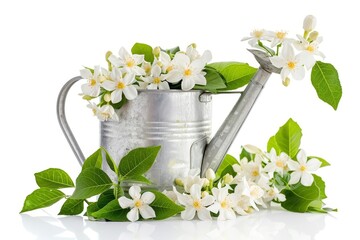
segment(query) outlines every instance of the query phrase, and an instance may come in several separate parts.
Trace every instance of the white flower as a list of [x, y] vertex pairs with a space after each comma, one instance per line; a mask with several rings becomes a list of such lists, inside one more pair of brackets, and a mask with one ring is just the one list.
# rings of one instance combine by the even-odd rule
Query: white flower
[[80, 70], [80, 74], [83, 79], [87, 79], [88, 81], [87, 83], [82, 85], [81, 87], [83, 94], [89, 96], [93, 97], [97, 97], [100, 93], [100, 75], [101, 77], [100, 70], [100, 66], [95, 66], [94, 69], [94, 73], [90, 73], [92, 72], [90, 70], [85, 68], [85, 69]]
[[262, 198], [264, 194], [264, 190], [259, 186], [254, 183], [251, 182], [250, 185], [246, 178], [244, 176], [240, 184], [237, 185], [235, 189], [235, 192], [240, 193], [245, 196], [249, 197], [249, 203], [255, 210], [259, 211], [257, 204], [266, 207], [266, 206], [263, 201]]
[[146, 77], [142, 77], [141, 79], [145, 82], [149, 84], [148, 86], [147, 84], [147, 89], [154, 89], [169, 90], [170, 88], [168, 82], [165, 81], [165, 76], [163, 75], [161, 75], [161, 68], [156, 63], [151, 69], [151, 75]]
[[263, 153], [263, 151], [259, 148], [253, 145], [247, 144], [248, 145], [244, 145], [243, 148], [249, 153], [253, 154], [257, 154], [262, 155]]
[[200, 178], [199, 173], [200, 175], [200, 169], [191, 169], [186, 177], [180, 179], [183, 185], [185, 192], [190, 193], [190, 188], [191, 190], [192, 185], [197, 184], [201, 186], [199, 187], [203, 187], [205, 182], [206, 178]]
[[170, 57], [166, 52], [162, 51], [160, 53], [160, 62], [162, 66], [162, 70], [164, 73], [168, 73], [172, 71], [174, 69], [174, 65]]
[[126, 72], [135, 74], [136, 75], [146, 75], [145, 70], [138, 66], [144, 62], [144, 55], [140, 55], [136, 54], [132, 55], [127, 52], [125, 48], [122, 47], [119, 51], [119, 58], [114, 55], [112, 55], [108, 58], [109, 60], [114, 66], [119, 67], [123, 67]]
[[278, 157], [274, 148], [273, 147], [268, 155], [269, 159], [270, 157], [270, 162], [264, 167], [264, 171], [274, 173], [272, 172], [277, 172], [282, 176], [285, 169], [287, 167], [287, 163], [290, 158], [289, 157], [286, 153], [282, 152]]
[[322, 41], [322, 37], [319, 37], [315, 40], [311, 42], [308, 41], [301, 36], [297, 34], [299, 41], [294, 44], [295, 47], [300, 51], [301, 51], [298, 56], [304, 60], [304, 63], [308, 70], [313, 67], [316, 61], [315, 57], [313, 56], [319, 56], [323, 58], [325, 58], [324, 54], [318, 50], [319, 46]]
[[117, 114], [115, 112], [114, 108], [110, 105], [103, 105], [102, 107], [98, 108], [97, 112], [97, 116], [100, 121], [106, 121], [111, 119], [114, 120], [118, 121], [119, 120]]
[[271, 40], [270, 36], [269, 36], [268, 32], [263, 29], [255, 29], [250, 33], [250, 37], [245, 37], [241, 40], [244, 41], [249, 40], [248, 43], [253, 47], [257, 45], [258, 43], [258, 41], [265, 40]]
[[281, 73], [280, 73], [283, 80], [291, 74], [292, 75], [294, 79], [299, 80], [303, 79], [305, 75], [305, 70], [303, 66], [304, 62], [300, 55], [295, 56], [294, 51], [294, 50], [290, 44], [284, 44], [283, 48], [281, 52], [281, 56], [276, 56], [270, 57], [270, 60], [275, 67], [282, 68]]
[[[206, 207], [214, 203], [214, 197], [210, 195], [205, 195], [203, 198], [201, 195], [201, 186], [197, 184], [194, 184], [190, 189], [190, 195], [177, 193], [177, 198], [180, 204], [184, 206], [185, 206], [185, 210], [181, 212], [181, 215], [182, 219], [186, 220], [190, 220], [194, 218], [195, 214], [197, 213], [198, 218], [201, 220], [210, 220], [212, 219], [210, 213], [210, 212]], [[176, 191], [175, 187], [173, 191]]]
[[244, 160], [243, 159], [240, 163], [243, 171], [244, 177], [245, 175], [247, 179], [253, 181], [258, 181], [263, 178], [269, 178], [264, 174], [264, 170], [262, 166], [262, 157], [259, 155], [255, 155], [255, 157], [254, 161], [249, 161], [249, 163], [245, 157], [246, 161]]
[[202, 85], [206, 85], [206, 80], [202, 71], [205, 67], [205, 63], [200, 59], [194, 60], [196, 61], [191, 62], [189, 57], [183, 53], [177, 53], [173, 60], [174, 65], [174, 69], [166, 75], [166, 80], [172, 83], [178, 83], [182, 79], [181, 86], [182, 90], [187, 91], [193, 88], [197, 84]]
[[141, 216], [145, 219], [153, 218], [157, 215], [155, 215], [155, 211], [148, 205], [150, 204], [155, 200], [155, 196], [154, 194], [150, 192], [146, 192], [142, 194], [141, 193], [141, 188], [138, 186], [132, 186], [129, 190], [129, 195], [133, 198], [131, 199], [123, 196], [119, 198], [119, 204], [123, 209], [127, 208], [131, 208], [131, 209], [127, 214], [127, 218], [132, 222], [137, 221], [139, 218], [139, 211]]
[[278, 45], [283, 43], [284, 42], [289, 40], [290, 39], [286, 38], [287, 34], [287, 32], [283, 31], [278, 31], [274, 32], [269, 32], [269, 36], [273, 37], [272, 38], [271, 46], [272, 48]]
[[303, 27], [304, 31], [309, 32], [311, 32], [315, 27], [317, 22], [316, 17], [312, 15], [307, 15], [309, 16], [306, 16], [303, 22]]
[[201, 56], [199, 53], [196, 49], [195, 44], [192, 44], [187, 47], [186, 54], [190, 59], [192, 61], [199, 59], [203, 61], [205, 64], [211, 61], [212, 57], [212, 55], [210, 51], [208, 50], [204, 51], [204, 52]]
[[313, 158], [308, 161], [307, 162], [307, 157], [305, 151], [301, 149], [297, 155], [297, 158], [298, 162], [291, 160], [289, 160], [288, 165], [290, 170], [291, 170], [295, 171], [291, 173], [291, 177], [289, 183], [290, 184], [295, 184], [299, 182], [299, 180], [301, 180], [301, 184], [305, 186], [311, 186], [313, 182], [314, 178], [310, 172], [313, 172], [317, 170], [321, 166], [321, 162], [317, 159]]
[[274, 185], [273, 187], [269, 187], [266, 191], [263, 197], [263, 198], [265, 202], [269, 202], [275, 199], [276, 200], [281, 201], [279, 202], [284, 202], [286, 199], [285, 195], [281, 193], [280, 192]]
[[128, 100], [132, 100], [136, 98], [138, 94], [137, 90], [134, 85], [131, 84], [135, 81], [134, 74], [128, 73], [126, 74], [124, 78], [122, 78], [122, 74], [118, 68], [114, 68], [112, 72], [111, 73], [111, 77], [114, 81], [106, 80], [102, 85], [102, 87], [109, 91], [112, 91], [111, 95], [111, 99], [112, 103], [117, 103], [121, 101], [122, 99], [122, 94], [123, 92], [125, 96]]
[[92, 102], [88, 102], [90, 103], [86, 106], [91, 109], [95, 117], [96, 115], [97, 117], [99, 110], [98, 106], [94, 103]]
[[145, 72], [145, 76], [150, 76], [151, 74], [152, 67], [151, 63], [144, 61], [141, 66], [142, 68]]
[[216, 214], [219, 212], [218, 220], [220, 220], [235, 219], [236, 217], [234, 210], [232, 209], [233, 205], [232, 198], [233, 197], [229, 196], [228, 190], [231, 188], [227, 185], [225, 187], [221, 188], [220, 184], [217, 189], [216, 187], [212, 188], [212, 193], [215, 199], [215, 203], [207, 208], [212, 212]]

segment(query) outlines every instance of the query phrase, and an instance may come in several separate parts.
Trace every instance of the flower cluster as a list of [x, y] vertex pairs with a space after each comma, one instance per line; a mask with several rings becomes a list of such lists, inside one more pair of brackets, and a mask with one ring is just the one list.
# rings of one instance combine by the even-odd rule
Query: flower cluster
[[[321, 163], [317, 158], [308, 159], [303, 149], [297, 153], [296, 160], [291, 159], [286, 153], [281, 152], [278, 156], [274, 148], [269, 152], [263, 152], [257, 147], [250, 145], [245, 145], [243, 152], [247, 155], [236, 163], [231, 165], [230, 169], [226, 168], [220, 173], [215, 174], [213, 170], [208, 169], [206, 173], [206, 178], [201, 178], [198, 171], [192, 170], [187, 177], [176, 179], [175, 184], [183, 190], [180, 193], [176, 187], [172, 191], [165, 191], [166, 195], [185, 208], [181, 215], [184, 220], [190, 220], [196, 216], [201, 220], [211, 220], [212, 216], [216, 216], [218, 220], [232, 219], [236, 218], [236, 214], [245, 215], [259, 210], [259, 206], [265, 208], [269, 207], [271, 202], [279, 203], [286, 201], [285, 195], [281, 192], [292, 185], [300, 184], [306, 187], [313, 185], [314, 178], [311, 173], [315, 171], [320, 167]], [[285, 179], [286, 185], [279, 185], [276, 180], [278, 178]]]
[[[248, 40], [249, 44], [253, 47], [261, 49], [268, 53], [271, 61], [274, 66], [282, 69], [281, 72], [281, 77], [284, 85], [287, 86], [290, 82], [290, 75], [296, 80], [300, 80], [304, 78], [305, 74], [305, 68], [310, 71], [316, 62], [316, 57], [324, 58], [325, 57], [323, 53], [319, 51], [319, 46], [322, 41], [322, 37], [319, 37], [319, 33], [314, 30], [316, 25], [316, 17], [309, 15], [304, 19], [303, 26], [304, 31], [303, 35], [297, 34], [297, 39], [287, 38], [288, 35], [286, 31], [269, 31], [262, 29], [251, 32], [249, 37], [243, 38], [243, 41]], [[269, 42], [270, 46], [266, 46], [263, 42]], [[295, 55], [295, 48], [299, 52]]]
[[[210, 51], [205, 51], [202, 55], [197, 51], [195, 43], [187, 46], [186, 53], [179, 50], [170, 52], [157, 47], [154, 50], [149, 46], [151, 54], [146, 56], [152, 61], [145, 61], [146, 54], [130, 54], [125, 48], [121, 48], [117, 56], [111, 53], [107, 53], [108, 69], [102, 68], [96, 65], [93, 69], [89, 68], [82, 69], [80, 72], [82, 78], [87, 79], [87, 82], [81, 86], [83, 98], [89, 102], [88, 106], [101, 121], [114, 120], [119, 120], [114, 110], [120, 108], [125, 101], [135, 99], [138, 95], [138, 89], [155, 89], [166, 90], [179, 87], [185, 91], [193, 89], [195, 85], [206, 85], [205, 71], [204, 70], [205, 66], [211, 59], [211, 55]], [[90, 101], [98, 97], [101, 101], [97, 104]]]

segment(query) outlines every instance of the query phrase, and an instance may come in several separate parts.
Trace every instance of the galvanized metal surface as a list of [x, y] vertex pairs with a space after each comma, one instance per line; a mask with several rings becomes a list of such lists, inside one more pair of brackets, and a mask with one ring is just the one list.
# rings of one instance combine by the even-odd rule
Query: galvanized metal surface
[[[201, 91], [190, 91], [186, 92], [174, 90], [167, 91], [151, 90], [140, 91], [137, 98], [129, 102], [117, 111], [120, 120], [119, 122], [111, 121], [101, 122], [100, 126], [101, 146], [105, 147], [117, 163], [129, 150], [140, 147], [155, 146], [162, 146], [155, 163], [146, 176], [153, 182], [155, 187], [162, 189], [171, 189], [175, 178], [186, 176], [188, 172], [191, 168], [200, 168], [203, 156], [204, 150], [211, 133], [211, 99], [204, 100], [200, 101]], [[107, 166], [103, 166], [106, 171], [110, 172]]]

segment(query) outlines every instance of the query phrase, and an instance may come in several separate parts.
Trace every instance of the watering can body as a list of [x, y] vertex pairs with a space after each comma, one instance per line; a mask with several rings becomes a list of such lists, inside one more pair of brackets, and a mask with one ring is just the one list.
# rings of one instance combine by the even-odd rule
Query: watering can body
[[[173, 90], [140, 90], [137, 98], [128, 102], [120, 109], [115, 111], [120, 121], [108, 121], [100, 122], [100, 145], [107, 150], [117, 163], [126, 153], [135, 148], [153, 146], [162, 146], [153, 167], [148, 171], [147, 176], [153, 184], [148, 187], [154, 187], [160, 189], [171, 189], [175, 178], [186, 176], [190, 169], [200, 168], [203, 177], [207, 168], [217, 169], [227, 152], [272, 72], [279, 73], [280, 69], [275, 68], [270, 62], [267, 55], [259, 51], [251, 50], [260, 65], [260, 67], [223, 123], [212, 139], [210, 141], [212, 114], [211, 94], [198, 90], [185, 91]], [[73, 84], [82, 78], [76, 77], [67, 82], [60, 92], [57, 104], [57, 112], [60, 125], [78, 161], [82, 164], [85, 159], [83, 154], [67, 123], [65, 115], [65, 102], [67, 93]], [[104, 163], [103, 168], [107, 173], [111, 174], [109, 167]]]

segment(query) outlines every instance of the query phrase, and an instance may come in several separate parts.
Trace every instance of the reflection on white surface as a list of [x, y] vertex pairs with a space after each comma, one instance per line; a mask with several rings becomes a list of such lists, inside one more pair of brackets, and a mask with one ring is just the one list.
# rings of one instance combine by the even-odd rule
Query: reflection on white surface
[[125, 222], [95, 222], [86, 220], [81, 217], [62, 217], [40, 216], [35, 217], [25, 214], [21, 215], [23, 227], [30, 233], [40, 240], [45, 240], [53, 239], [58, 240], [73, 239], [86, 240], [91, 239], [108, 240], [117, 239], [121, 240], [130, 239], [144, 239], [148, 240], [163, 239], [175, 239], [179, 240], [200, 239], [274, 239], [278, 240], [285, 239], [315, 239], [315, 237], [325, 226], [325, 219], [332, 216], [324, 214], [299, 214], [287, 212], [283, 210], [263, 210], [249, 216], [239, 217], [235, 220], [223, 221], [185, 221], [174, 218], [164, 221], [147, 221], [131, 223]]

